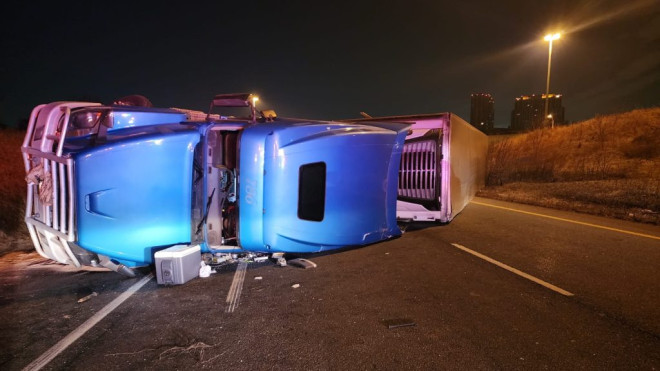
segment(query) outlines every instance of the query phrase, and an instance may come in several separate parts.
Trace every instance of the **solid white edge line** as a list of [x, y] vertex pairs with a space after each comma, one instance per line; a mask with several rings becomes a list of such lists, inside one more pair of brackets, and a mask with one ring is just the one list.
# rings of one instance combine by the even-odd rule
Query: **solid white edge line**
[[581, 225], [602, 229], [626, 234], [653, 239], [660, 240], [660, 236], [658, 236], [642, 233], [636, 232], [595, 224], [564, 218], [552, 216], [544, 214], [527, 211], [501, 206], [476, 201], [474, 200], [470, 202], [479, 205], [491, 207], [515, 212], [547, 218], [571, 223]]
[[39, 370], [51, 361], [58, 355], [83, 335], [100, 321], [130, 297], [154, 277], [152, 272], [134, 284], [95, 314], [73, 331], [24, 368], [22, 370]]
[[574, 294], [542, 280], [528, 274], [510, 266], [500, 262], [482, 254], [467, 248], [461, 245], [456, 243], [452, 243], [453, 246], [464, 251], [480, 258], [498, 266], [511, 272], [534, 282], [552, 290], [563, 295], [568, 296], [574, 296]]

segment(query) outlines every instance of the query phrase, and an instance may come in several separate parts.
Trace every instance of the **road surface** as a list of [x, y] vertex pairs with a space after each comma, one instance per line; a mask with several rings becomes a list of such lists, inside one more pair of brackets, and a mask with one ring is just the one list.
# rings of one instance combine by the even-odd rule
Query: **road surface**
[[7, 257], [0, 273], [0, 368], [4, 370], [43, 369], [234, 369], [238, 370], [437, 369], [660, 369], [660, 227], [477, 198], [449, 225], [411, 228], [399, 239], [336, 253], [307, 257], [319, 266], [309, 269], [250, 263], [242, 270], [235, 265], [207, 278], [197, 278], [182, 286], [159, 287], [144, 269], [139, 278], [125, 279], [115, 273], [98, 270], [75, 271], [25, 255]]

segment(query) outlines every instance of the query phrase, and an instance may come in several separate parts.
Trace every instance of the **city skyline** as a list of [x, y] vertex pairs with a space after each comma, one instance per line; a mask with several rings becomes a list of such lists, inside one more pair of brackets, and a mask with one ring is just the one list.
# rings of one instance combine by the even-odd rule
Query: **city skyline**
[[482, 92], [480, 93], [471, 93], [471, 106], [469, 119], [469, 123], [485, 133], [491, 133], [494, 127], [494, 100], [491, 94]]
[[[553, 127], [566, 124], [565, 115], [565, 109], [562, 104], [562, 94], [533, 94], [516, 97], [513, 109], [511, 112], [511, 121], [510, 130], [519, 132], [550, 125]], [[544, 112], [546, 104], [548, 108], [548, 117]]]
[[623, 4], [615, 1], [561, 1], [550, 3], [521, 3], [511, 0], [495, 3], [471, 1], [457, 3], [419, 1], [382, 4], [375, 2], [312, 4], [308, 2], [216, 4], [196, 7], [188, 3], [170, 7], [137, 4], [92, 8], [81, 3], [32, 5], [18, 2], [3, 19], [0, 102], [0, 121], [9, 126], [28, 116], [34, 105], [60, 100], [96, 100], [106, 104], [124, 95], [143, 94], [157, 106], [206, 110], [211, 98], [217, 93], [252, 92], [260, 95], [260, 108], [274, 109], [279, 115], [315, 119], [344, 119], [359, 116], [361, 111], [376, 116], [442, 112], [452, 112], [469, 120], [471, 92], [489, 92], [496, 101], [495, 127], [508, 127], [514, 97], [545, 92], [548, 45], [542, 38], [547, 32], [562, 31], [562, 36], [553, 47], [550, 93], [563, 93], [567, 121], [576, 121], [603, 114], [660, 105], [659, 3], [648, 0], [640, 0]]

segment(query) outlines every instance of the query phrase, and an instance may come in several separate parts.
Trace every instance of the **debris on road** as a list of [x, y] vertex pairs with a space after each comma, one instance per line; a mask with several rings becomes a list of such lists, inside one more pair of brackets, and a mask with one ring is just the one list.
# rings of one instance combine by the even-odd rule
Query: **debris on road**
[[79, 299], [78, 298], [78, 303], [82, 303], [87, 301], [91, 299], [93, 297], [98, 295], [98, 293], [96, 292], [92, 292], [92, 293], [86, 296]]
[[280, 252], [276, 253], [272, 253], [271, 255], [271, 259], [275, 259], [276, 260], [276, 264], [281, 267], [285, 267], [287, 266], [287, 262], [285, 258], [284, 257], [284, 253]]
[[257, 276], [253, 278], [256, 280], [261, 280], [264, 278], [261, 276]]
[[213, 255], [211, 260], [211, 264], [216, 265], [218, 265], [232, 260], [232, 254], [227, 254], [217, 253]]
[[212, 270], [211, 266], [207, 265], [202, 261], [200, 264], [199, 277], [204, 278], [205, 278], [209, 277], [212, 271]]
[[291, 287], [295, 289], [295, 288], [299, 288], [300, 286], [300, 284], [293, 284]]
[[288, 261], [287, 263], [293, 266], [302, 268], [306, 269], [311, 268], [316, 268], [317, 264], [307, 259], [301, 258], [296, 258], [298, 259], [293, 259]]
[[416, 324], [412, 319], [404, 318], [397, 318], [395, 319], [390, 319], [382, 321], [388, 328], [388, 329], [392, 329], [400, 327], [416, 326]]

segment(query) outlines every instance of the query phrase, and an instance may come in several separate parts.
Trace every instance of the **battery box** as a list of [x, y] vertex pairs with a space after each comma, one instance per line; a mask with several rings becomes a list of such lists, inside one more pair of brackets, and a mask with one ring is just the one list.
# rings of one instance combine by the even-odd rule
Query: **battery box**
[[157, 283], [163, 285], [176, 285], [183, 284], [199, 275], [200, 264], [201, 260], [201, 250], [199, 245], [189, 246], [191, 245], [178, 245], [156, 252], [154, 256], [157, 276]]

